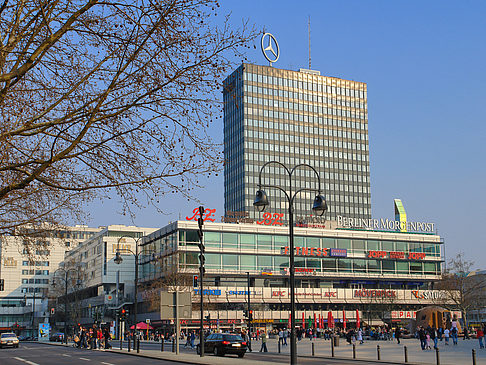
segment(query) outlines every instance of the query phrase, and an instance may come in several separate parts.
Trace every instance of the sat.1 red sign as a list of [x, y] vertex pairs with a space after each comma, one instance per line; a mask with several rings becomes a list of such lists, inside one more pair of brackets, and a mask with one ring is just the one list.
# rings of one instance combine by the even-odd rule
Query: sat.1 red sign
[[394, 259], [405, 259], [407, 258], [413, 260], [421, 260], [425, 259], [426, 255], [425, 253], [415, 252], [409, 252], [407, 256], [405, 252], [398, 252], [390, 251], [392, 252], [383, 251], [379, 251], [373, 250], [375, 251], [368, 251], [368, 258], [376, 258], [383, 259], [387, 258]]

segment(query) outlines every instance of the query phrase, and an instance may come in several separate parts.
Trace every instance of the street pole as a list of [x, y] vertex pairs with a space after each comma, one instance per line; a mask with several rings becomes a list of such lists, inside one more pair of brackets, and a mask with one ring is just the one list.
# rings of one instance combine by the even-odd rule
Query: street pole
[[295, 279], [294, 246], [293, 214], [292, 180], [290, 177], [289, 182], [289, 196], [291, 197], [289, 200], [289, 228], [290, 250], [290, 283], [291, 305], [291, 331], [290, 335], [291, 347], [290, 351], [291, 353], [291, 365], [297, 364], [297, 351], [296, 344], [295, 321]]
[[35, 326], [35, 299], [36, 295], [35, 290], [33, 294], [33, 298], [32, 315], [32, 336], [34, 336]]
[[251, 308], [250, 301], [250, 274], [251, 273], [247, 272], [247, 286], [248, 294], [247, 292], [248, 298], [248, 334], [249, 342], [248, 347], [251, 351], [251, 327], [250, 312]]
[[199, 258], [200, 262], [200, 357], [204, 357], [204, 353], [205, 347], [204, 342], [204, 329], [203, 322], [204, 318], [203, 299], [203, 278], [205, 270], [204, 264], [205, 262], [205, 255], [204, 257], [205, 249], [203, 239], [203, 232], [202, 228], [204, 223], [203, 219], [203, 215], [205, 210], [203, 206], [199, 206], [199, 213], [200, 217], [198, 219], [198, 224], [199, 228], [198, 233], [200, 242], [199, 246], [200, 250]]
[[135, 240], [135, 286], [134, 291], [135, 295], [134, 302], [134, 312], [135, 328], [135, 334], [138, 334], [137, 327], [137, 320], [138, 300], [138, 259], [139, 255], [138, 250], [138, 240]]
[[65, 316], [64, 321], [64, 340], [67, 345], [67, 321], [68, 317], [67, 308], [67, 304], [68, 284], [68, 272], [69, 271], [65, 270], [65, 295], [64, 312]]

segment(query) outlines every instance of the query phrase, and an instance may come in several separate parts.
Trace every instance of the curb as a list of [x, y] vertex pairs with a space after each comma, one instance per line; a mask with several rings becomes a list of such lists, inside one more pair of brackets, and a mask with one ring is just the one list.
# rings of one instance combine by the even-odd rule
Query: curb
[[[179, 363], [190, 364], [194, 364], [194, 362], [193, 361], [178, 359], [174, 359], [170, 358], [170, 359], [166, 358], [158, 357], [157, 356], [133, 352], [123, 352], [119, 350], [105, 350], [105, 352], [107, 352], [126, 355], [142, 357], [143, 358], [155, 359], [165, 361], [169, 361]], [[201, 363], [199, 364], [204, 364], [205, 365], [205, 363]]]

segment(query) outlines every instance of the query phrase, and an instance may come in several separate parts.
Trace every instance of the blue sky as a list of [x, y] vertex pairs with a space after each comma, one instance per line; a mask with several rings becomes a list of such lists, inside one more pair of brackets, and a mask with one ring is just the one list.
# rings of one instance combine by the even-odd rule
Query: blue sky
[[[393, 217], [393, 198], [401, 198], [410, 220], [435, 222], [446, 243], [446, 255], [450, 257], [462, 251], [479, 268], [486, 268], [485, 240], [482, 225], [486, 223], [486, 172], [484, 159], [486, 155], [486, 120], [484, 108], [486, 104], [486, 1], [230, 1], [221, 1], [221, 14], [231, 12], [234, 25], [240, 25], [243, 18], [275, 35], [281, 48], [280, 58], [275, 67], [297, 70], [308, 66], [308, 42], [307, 23], [310, 14], [311, 20], [312, 68], [324, 75], [361, 81], [368, 83], [368, 95], [372, 213], [374, 218]], [[92, 219], [87, 224], [94, 226], [121, 223], [160, 228], [171, 220], [188, 215], [198, 204], [173, 197], [162, 202], [162, 208], [169, 214], [160, 216], [150, 208], [139, 212], [134, 223], [116, 213], [117, 207], [113, 202], [99, 202], [89, 206]], [[197, 194], [206, 207], [216, 208], [218, 218], [223, 212], [223, 176], [208, 179], [208, 186]], [[258, 64], [267, 64], [259, 49], [248, 52], [248, 61]], [[212, 126], [214, 137], [222, 142], [222, 121]]]

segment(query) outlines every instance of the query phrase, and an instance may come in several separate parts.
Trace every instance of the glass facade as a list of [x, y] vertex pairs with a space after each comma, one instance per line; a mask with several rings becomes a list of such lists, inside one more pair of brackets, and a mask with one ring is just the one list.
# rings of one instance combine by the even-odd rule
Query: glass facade
[[[261, 218], [261, 213], [255, 212], [252, 204], [257, 189], [259, 172], [264, 163], [276, 160], [290, 167], [304, 163], [311, 165], [320, 173], [321, 186], [328, 202], [329, 208], [327, 219], [335, 220], [337, 215], [364, 218], [371, 218], [370, 195], [367, 102], [367, 89], [365, 83], [321, 76], [314, 73], [276, 69], [272, 67], [243, 64], [225, 80], [223, 93], [224, 105], [225, 211], [247, 211], [251, 218]], [[272, 164], [264, 170], [262, 183], [289, 189], [288, 177], [282, 168]], [[303, 168], [296, 170], [292, 184], [294, 190], [305, 187], [317, 187], [317, 179], [311, 170]], [[287, 201], [282, 193], [273, 189], [266, 189], [270, 199], [270, 207], [266, 210], [272, 213], [285, 213], [282, 221], [286, 221]], [[305, 192], [294, 203], [296, 219], [308, 217], [315, 193]]]
[[[430, 239], [423, 235], [379, 233], [380, 239], [368, 238], [365, 232], [361, 235], [353, 231], [351, 237], [346, 237], [346, 232], [342, 231], [337, 235], [332, 231], [316, 230], [303, 236], [297, 232], [294, 238], [296, 275], [305, 275], [308, 279], [328, 281], [332, 277], [338, 284], [340, 279], [347, 278], [364, 280], [370, 278], [380, 281], [392, 280], [435, 281], [441, 273], [442, 251], [442, 244], [435, 235], [429, 235]], [[231, 229], [239, 225], [224, 224], [224, 229], [204, 231], [204, 239], [206, 250], [206, 275], [229, 275], [244, 276], [248, 271], [253, 275], [269, 275], [270, 280], [280, 280], [288, 275], [289, 259], [289, 237], [284, 228], [279, 230], [283, 233], [266, 233], [264, 229], [256, 228], [247, 232]], [[156, 238], [146, 240], [142, 251], [150, 252], [144, 260], [142, 256], [142, 275], [145, 281], [162, 276], [161, 266], [169, 270], [177, 265], [177, 270], [197, 273], [199, 265], [198, 233], [196, 229], [176, 229]], [[162, 258], [156, 266], [150, 261], [152, 251], [159, 253]]]

